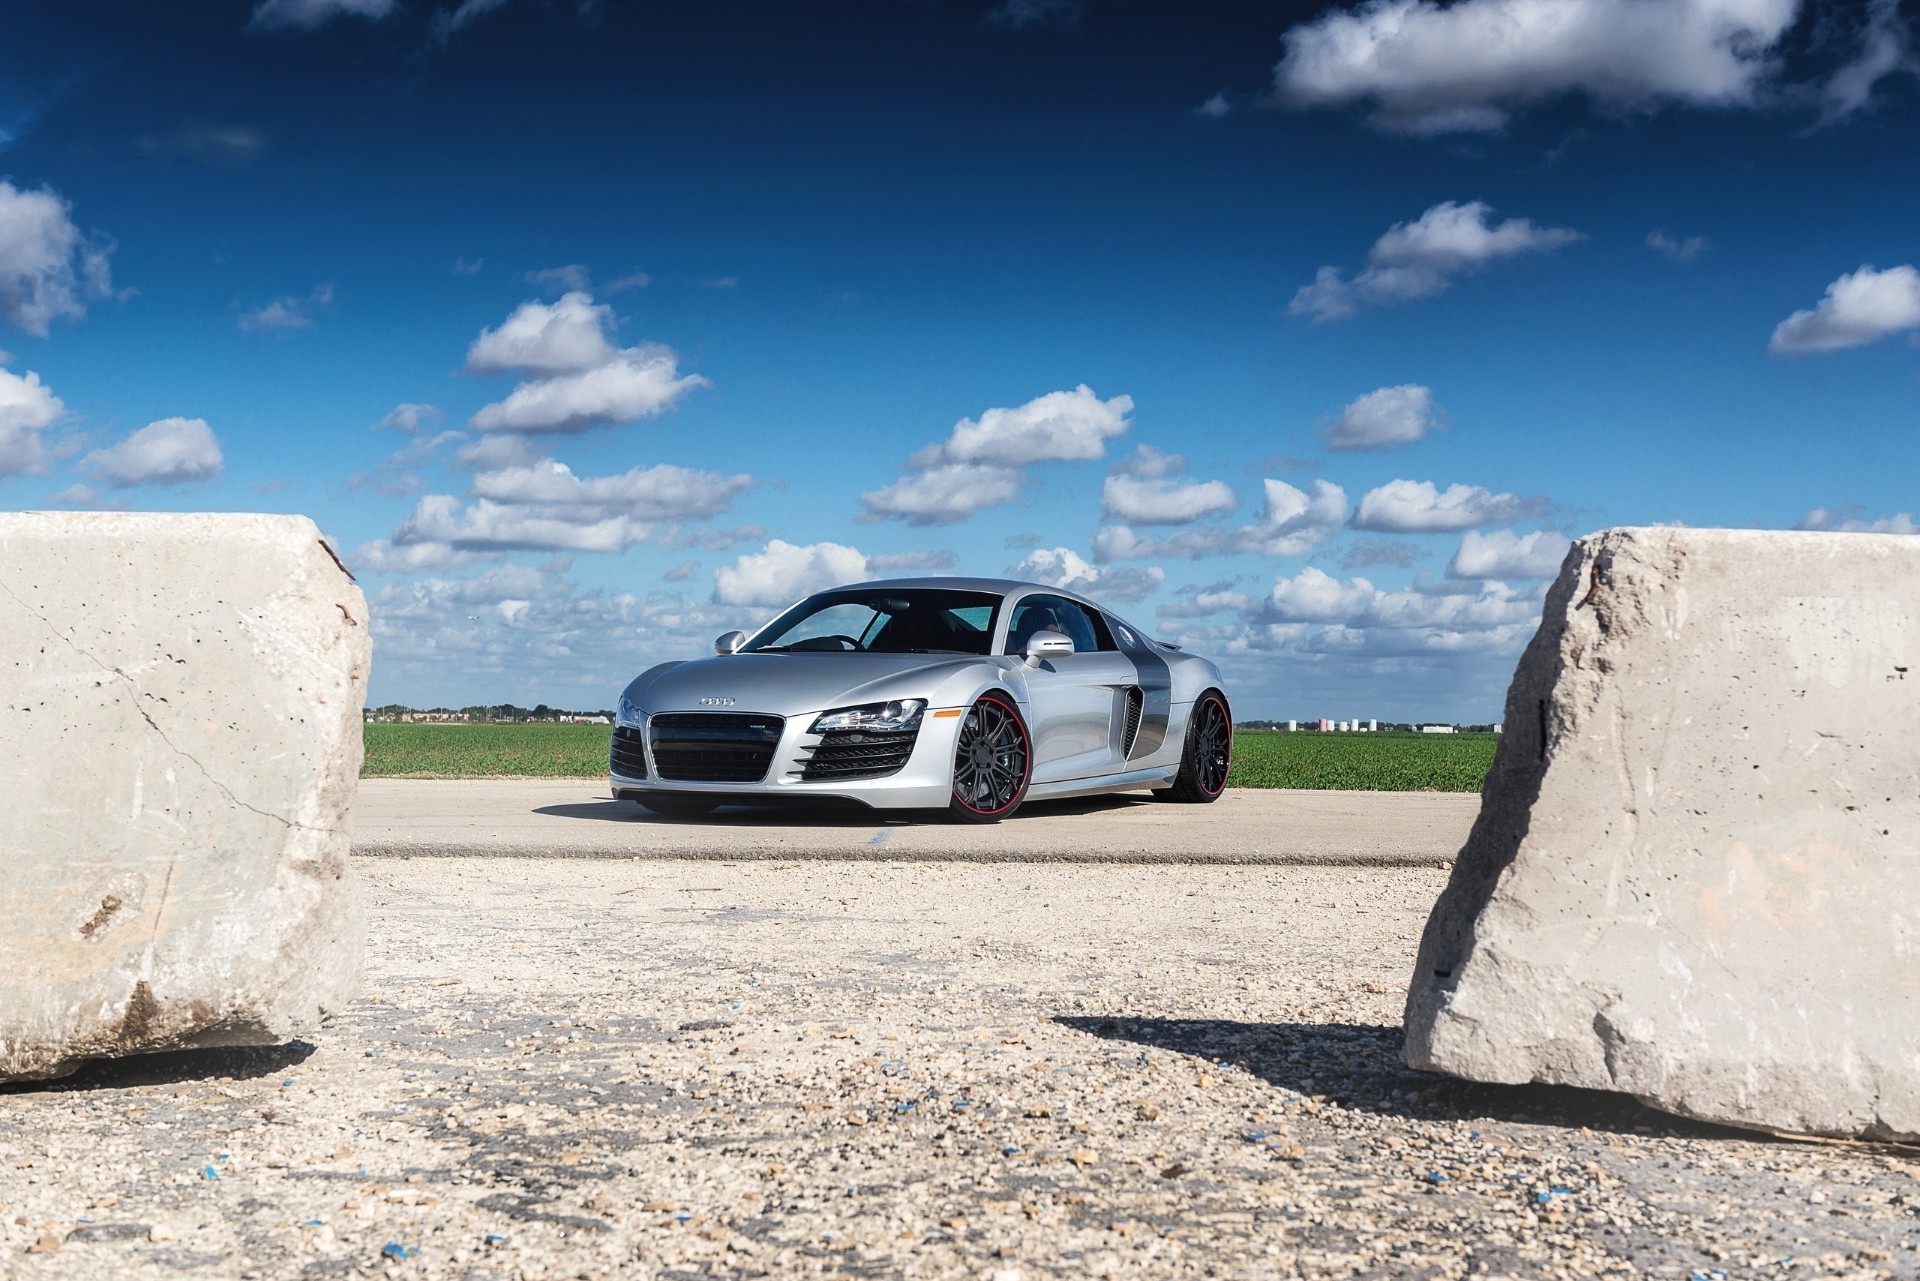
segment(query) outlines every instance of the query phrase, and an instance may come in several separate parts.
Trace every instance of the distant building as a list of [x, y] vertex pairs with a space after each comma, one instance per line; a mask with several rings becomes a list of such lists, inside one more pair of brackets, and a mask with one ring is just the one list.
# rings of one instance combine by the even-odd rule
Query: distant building
[[1368, 725], [1369, 732], [1378, 732], [1378, 723], [1377, 719], [1370, 719]]
[[1287, 723], [1287, 731], [1291, 733], [1297, 731], [1297, 721], [1290, 719]]
[[1420, 732], [1431, 734], [1452, 734], [1456, 732], [1455, 728], [1451, 725], [1425, 725], [1420, 727]]

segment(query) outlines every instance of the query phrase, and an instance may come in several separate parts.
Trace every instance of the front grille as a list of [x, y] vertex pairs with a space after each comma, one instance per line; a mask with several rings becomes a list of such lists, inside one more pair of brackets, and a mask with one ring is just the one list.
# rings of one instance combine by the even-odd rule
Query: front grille
[[630, 779], [644, 779], [648, 777], [645, 758], [642, 733], [638, 728], [627, 726], [616, 726], [613, 731], [610, 753], [610, 769], [613, 774]]
[[806, 781], [864, 779], [880, 777], [896, 773], [908, 762], [918, 732], [886, 734], [842, 730], [825, 732], [810, 758], [805, 761], [801, 776]]
[[710, 782], [758, 782], [766, 776], [785, 723], [782, 717], [747, 713], [662, 713], [649, 717], [647, 727], [658, 777], [671, 780]]
[[1124, 722], [1121, 749], [1123, 759], [1130, 756], [1138, 735], [1142, 717], [1144, 698], [1143, 691], [1138, 687], [1130, 687], [1125, 692]]

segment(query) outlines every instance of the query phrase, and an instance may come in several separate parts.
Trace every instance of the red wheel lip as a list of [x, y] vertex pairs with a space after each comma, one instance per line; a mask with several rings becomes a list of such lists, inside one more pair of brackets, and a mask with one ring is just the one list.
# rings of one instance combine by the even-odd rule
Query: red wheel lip
[[1223, 773], [1221, 785], [1216, 789], [1209, 789], [1202, 780], [1196, 779], [1201, 791], [1210, 797], [1216, 798], [1224, 793], [1230, 776], [1233, 746], [1233, 731], [1228, 709], [1223, 697], [1217, 694], [1209, 693], [1200, 700], [1200, 704], [1213, 703], [1219, 706], [1223, 715], [1227, 720], [1227, 769]]
[[975, 700], [975, 705], [984, 702], [992, 702], [1005, 709], [1020, 731], [1024, 748], [1025, 766], [1021, 785], [1014, 796], [1006, 805], [992, 809], [983, 809], [972, 805], [950, 786], [950, 795], [953, 802], [972, 814], [989, 817], [1010, 812], [1023, 801], [1032, 772], [1032, 750], [1030, 736], [1016, 706], [1008, 700], [992, 694], [985, 694]]

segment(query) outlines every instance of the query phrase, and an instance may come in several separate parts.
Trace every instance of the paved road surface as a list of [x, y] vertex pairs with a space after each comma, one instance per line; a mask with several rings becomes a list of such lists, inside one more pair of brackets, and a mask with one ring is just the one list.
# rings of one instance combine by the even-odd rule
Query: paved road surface
[[1033, 862], [1069, 861], [1391, 866], [1438, 865], [1452, 860], [1478, 811], [1478, 795], [1233, 789], [1212, 806], [1179, 805], [1132, 795], [1033, 804], [1000, 825], [972, 827], [886, 817], [876, 812], [826, 816], [733, 809], [695, 820], [663, 818], [610, 798], [605, 784], [590, 780], [374, 780], [362, 781], [354, 817], [354, 850], [362, 856], [413, 857], [450, 856], [741, 859], [837, 858], [924, 861]]

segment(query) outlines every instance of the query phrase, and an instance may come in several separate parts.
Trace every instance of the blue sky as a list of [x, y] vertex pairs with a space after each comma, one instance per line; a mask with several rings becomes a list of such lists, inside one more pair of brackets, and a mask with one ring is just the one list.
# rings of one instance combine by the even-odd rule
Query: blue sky
[[606, 705], [628, 675], [846, 575], [1015, 572], [1082, 589], [1159, 634], [1220, 658], [1242, 715], [1492, 720], [1568, 536], [1638, 522], [1913, 531], [1920, 460], [1920, 136], [1911, 7], [1754, 0], [1378, 0], [1356, 7], [1121, 0], [919, 0], [661, 5], [524, 0], [240, 0], [175, 6], [39, 3], [11, 17], [0, 77], [0, 504], [309, 513], [359, 571], [376, 616], [375, 702]]

